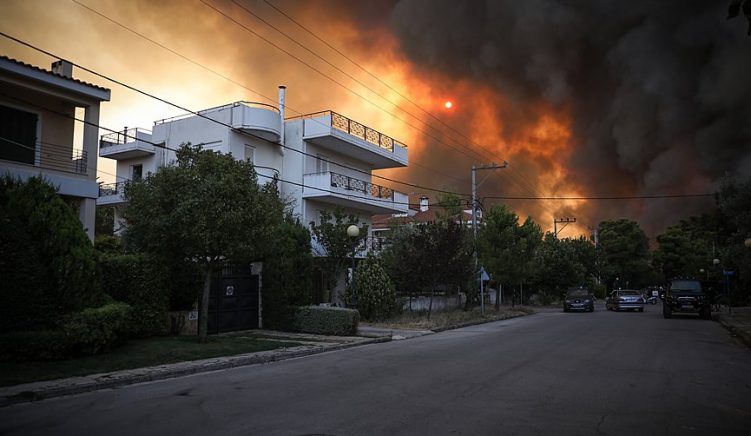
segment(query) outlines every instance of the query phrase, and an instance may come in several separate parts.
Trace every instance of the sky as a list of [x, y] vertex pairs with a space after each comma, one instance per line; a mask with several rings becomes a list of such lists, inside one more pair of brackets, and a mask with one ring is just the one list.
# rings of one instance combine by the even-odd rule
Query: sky
[[[73, 62], [190, 109], [198, 110], [240, 100], [277, 105], [277, 85], [287, 86], [287, 117], [331, 109], [408, 144], [410, 167], [378, 171], [378, 175], [421, 186], [409, 186], [383, 180], [373, 181], [407, 193], [415, 204], [424, 195], [437, 202], [436, 189], [470, 195], [472, 165], [509, 162], [505, 169], [478, 171], [478, 194], [485, 208], [501, 203], [552, 231], [554, 218], [574, 217], [578, 221], [561, 232], [561, 237], [578, 237], [605, 219], [634, 219], [652, 237], [679, 220], [711, 209], [714, 200], [706, 197], [614, 200], [538, 200], [519, 197], [619, 197], [704, 194], [714, 192], [723, 176], [751, 177], [751, 41], [744, 18], [726, 20], [728, 1], [637, 1], [531, 0], [523, 1], [387, 0], [169, 0], [165, 1], [69, 0], [1, 0], [0, 31]], [[149, 127], [157, 120], [181, 114], [180, 110], [74, 68], [74, 77], [112, 89], [112, 100], [102, 105], [100, 125], [110, 128]], [[0, 53], [47, 69], [54, 59], [0, 36]], [[114, 182], [115, 161], [99, 159], [100, 180]]]

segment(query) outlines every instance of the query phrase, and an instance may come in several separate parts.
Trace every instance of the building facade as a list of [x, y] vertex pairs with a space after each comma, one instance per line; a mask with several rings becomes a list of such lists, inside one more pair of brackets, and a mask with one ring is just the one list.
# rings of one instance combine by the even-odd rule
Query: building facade
[[[126, 129], [121, 133], [105, 135], [101, 138], [100, 156], [117, 160], [118, 182], [101, 186], [98, 205], [118, 205], [123, 203], [122, 188], [126, 180], [141, 177], [175, 161], [174, 150], [183, 144], [189, 143], [251, 161], [255, 165], [261, 184], [278, 176], [281, 195], [293, 201], [294, 213], [305, 223], [320, 222], [320, 211], [341, 207], [348, 213], [358, 215], [363, 223], [369, 224], [371, 215], [382, 213], [406, 213], [408, 209], [408, 195], [373, 182], [372, 170], [408, 166], [408, 153], [405, 145], [378, 131], [333, 111], [326, 111], [285, 119], [284, 114], [285, 87], [279, 87], [279, 107], [257, 103], [237, 102], [178, 117], [156, 121], [151, 131], [140, 129]], [[325, 255], [314, 240], [314, 255]], [[116, 231], [124, 225], [116, 212]]]
[[55, 62], [49, 71], [0, 55], [0, 174], [9, 174], [22, 180], [35, 176], [40, 176], [55, 186], [62, 197], [77, 209], [80, 221], [89, 238], [93, 241], [95, 225], [95, 208], [99, 192], [97, 181], [97, 155], [100, 103], [110, 99], [110, 90], [74, 79], [72, 75], [72, 65], [64, 61]]

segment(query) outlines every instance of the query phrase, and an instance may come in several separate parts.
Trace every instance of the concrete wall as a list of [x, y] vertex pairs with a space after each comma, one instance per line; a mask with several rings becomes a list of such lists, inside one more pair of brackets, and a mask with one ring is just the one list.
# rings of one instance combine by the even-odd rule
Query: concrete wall
[[[462, 292], [457, 295], [451, 296], [433, 296], [432, 311], [442, 311], [458, 309], [463, 307], [466, 301], [466, 296]], [[421, 296], [419, 297], [413, 297], [410, 305], [410, 298], [406, 297], [400, 298], [402, 310], [406, 311], [410, 310], [418, 312], [423, 311], [427, 311], [430, 304], [430, 296]]]

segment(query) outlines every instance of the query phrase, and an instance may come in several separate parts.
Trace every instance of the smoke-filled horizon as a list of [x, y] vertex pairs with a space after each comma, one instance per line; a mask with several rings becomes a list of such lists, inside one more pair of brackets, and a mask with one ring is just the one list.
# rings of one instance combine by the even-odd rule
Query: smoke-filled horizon
[[[713, 199], [601, 201], [494, 200], [485, 197], [615, 196], [713, 193], [723, 175], [751, 176], [751, 42], [743, 19], [726, 20], [728, 1], [611, 1], [531, 0], [527, 1], [375, 0], [323, 0], [302, 2], [290, 0], [92, 1], [7, 0], [0, 23], [4, 31], [135, 86], [196, 110], [239, 100], [274, 103], [277, 84], [287, 85], [288, 117], [330, 108], [409, 144], [410, 167], [376, 172], [397, 180], [469, 194], [471, 166], [508, 160], [509, 168], [477, 173], [484, 207], [501, 202], [552, 231], [552, 218], [577, 217], [577, 226], [569, 226], [561, 236], [578, 236], [605, 219], [626, 218], [637, 221], [651, 237], [683, 218], [710, 210]], [[147, 127], [155, 120], [178, 114], [173, 109], [96, 78], [81, 75], [82, 79], [113, 88], [112, 101], [102, 106], [102, 125]], [[1, 53], [44, 67], [49, 60], [2, 39]], [[76, 4], [81, 3], [196, 61], [195, 65]], [[284, 17], [269, 4], [289, 15], [355, 61], [356, 66]], [[410, 194], [413, 202], [425, 194], [435, 203], [436, 192], [375, 180]], [[249, 10], [340, 69], [334, 68], [252, 15]], [[103, 178], [108, 180], [115, 166], [102, 158]], [[288, 53], [272, 46], [252, 32], [265, 36]]]

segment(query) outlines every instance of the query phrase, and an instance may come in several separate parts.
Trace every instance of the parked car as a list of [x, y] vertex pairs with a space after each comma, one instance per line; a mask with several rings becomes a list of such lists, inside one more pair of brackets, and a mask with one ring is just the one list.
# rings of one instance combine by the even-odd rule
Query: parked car
[[606, 299], [606, 309], [615, 311], [626, 310], [636, 310], [643, 313], [645, 301], [638, 291], [634, 290], [616, 290], [611, 292], [610, 296]]
[[684, 279], [674, 279], [669, 282], [663, 302], [663, 314], [664, 318], [671, 318], [674, 313], [697, 313], [702, 319], [711, 319], [711, 304], [709, 299], [703, 289], [701, 284], [698, 280]]
[[574, 310], [593, 312], [594, 310], [594, 297], [588, 289], [582, 288], [572, 288], [567, 291], [563, 300], [563, 308], [564, 312], [568, 312]]

